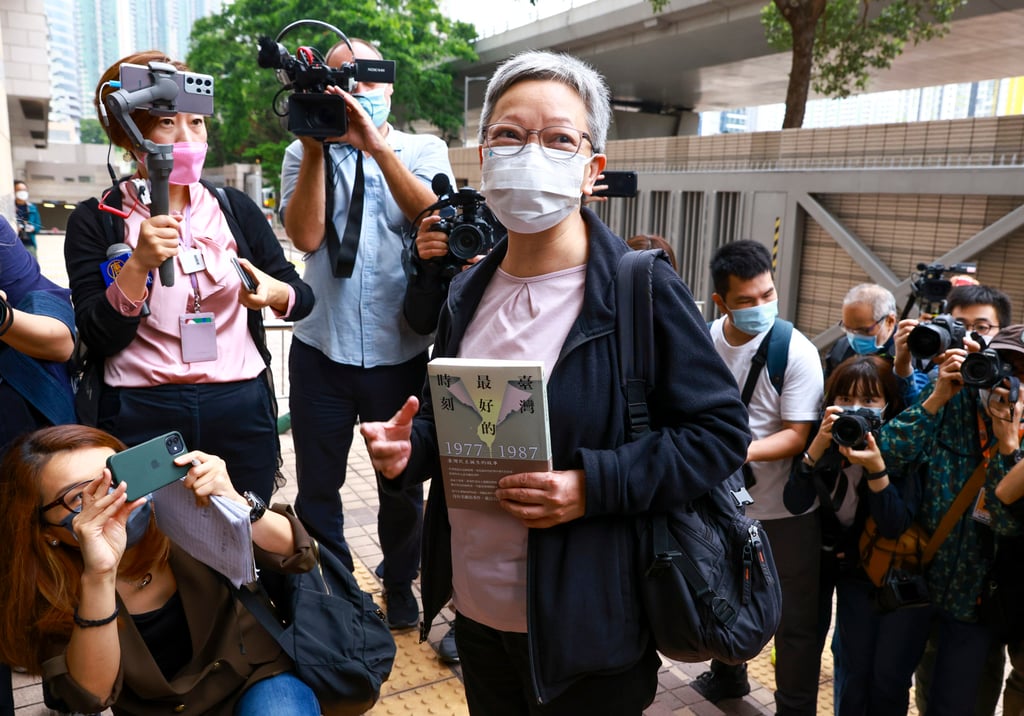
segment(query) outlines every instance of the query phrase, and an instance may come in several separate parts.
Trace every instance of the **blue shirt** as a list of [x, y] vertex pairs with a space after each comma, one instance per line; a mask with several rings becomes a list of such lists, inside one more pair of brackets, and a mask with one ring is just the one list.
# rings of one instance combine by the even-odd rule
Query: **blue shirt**
[[[295, 324], [294, 336], [338, 363], [369, 368], [382, 365], [398, 365], [425, 351], [434, 338], [416, 333], [407, 323], [402, 308], [407, 281], [401, 259], [410, 224], [390, 191], [382, 171], [374, 160], [364, 155], [363, 165], [365, 189], [362, 231], [352, 276], [348, 278], [336, 278], [331, 272], [326, 242], [305, 257], [306, 265], [303, 278], [313, 289], [317, 301], [310, 315]], [[405, 166], [428, 187], [436, 174], [443, 173], [454, 183], [446, 145], [440, 138], [429, 135], [413, 135], [390, 128], [387, 140]], [[334, 221], [339, 237], [344, 234], [356, 163], [356, 149], [348, 144], [330, 145], [331, 156], [335, 166]], [[303, 150], [297, 139], [286, 150], [282, 168], [282, 209], [284, 213], [296, 186]]]

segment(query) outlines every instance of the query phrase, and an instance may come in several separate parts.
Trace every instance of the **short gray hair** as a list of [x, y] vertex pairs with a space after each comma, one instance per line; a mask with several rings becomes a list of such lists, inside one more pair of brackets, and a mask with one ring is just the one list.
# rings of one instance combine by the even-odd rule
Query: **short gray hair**
[[488, 83], [483, 105], [478, 136], [482, 142], [484, 127], [490, 123], [495, 104], [506, 91], [517, 82], [528, 80], [550, 80], [559, 82], [574, 90], [580, 97], [586, 109], [587, 130], [595, 153], [603, 152], [611, 119], [610, 93], [604, 78], [590, 65], [568, 54], [542, 51], [527, 51], [513, 56], [500, 65]]
[[843, 299], [843, 307], [853, 304], [866, 304], [872, 306], [872, 315], [875, 320], [880, 320], [888, 315], [896, 313], [896, 303], [894, 295], [887, 289], [877, 284], [869, 283], [864, 283], [851, 288]]

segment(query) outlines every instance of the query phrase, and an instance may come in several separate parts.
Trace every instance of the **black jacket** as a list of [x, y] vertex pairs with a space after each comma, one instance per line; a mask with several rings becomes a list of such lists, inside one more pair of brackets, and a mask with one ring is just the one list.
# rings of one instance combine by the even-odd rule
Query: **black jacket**
[[[590, 238], [583, 306], [567, 337], [547, 384], [554, 470], [584, 469], [586, 477], [586, 516], [554, 528], [530, 530], [528, 541], [528, 629], [535, 698], [547, 703], [581, 677], [618, 672], [636, 663], [652, 645], [638, 594], [635, 525], [637, 515], [678, 505], [704, 493], [742, 465], [750, 438], [745, 411], [735, 381], [713, 348], [706, 324], [686, 286], [665, 260], [656, 262], [654, 279], [656, 379], [649, 401], [653, 431], [634, 442], [626, 443], [626, 412], [619, 374], [615, 336], [614, 276], [619, 257], [630, 249], [588, 210], [583, 210]], [[431, 484], [423, 536], [422, 575], [424, 633], [451, 595], [451, 538], [438, 459], [428, 385], [414, 426], [412, 458], [398, 486], [437, 477]], [[506, 239], [478, 264], [454, 278], [439, 321], [434, 356], [454, 356], [485, 289], [507, 250]]]
[[[69, 217], [64, 252], [79, 333], [91, 355], [111, 356], [126, 348], [134, 338], [140, 321], [139, 316], [124, 316], [111, 306], [105, 295], [106, 286], [99, 267], [106, 259], [106, 251], [111, 244], [123, 241], [123, 221], [113, 218], [113, 232], [107, 223], [112, 217], [102, 214], [94, 197], [80, 203]], [[285, 257], [276, 236], [259, 207], [243, 193], [227, 187], [225, 191], [234, 215], [226, 217], [237, 243], [239, 256], [248, 259], [266, 273], [292, 286], [295, 291], [295, 303], [288, 320], [295, 321], [305, 317], [312, 310], [314, 299], [312, 290], [298, 275], [294, 267]], [[271, 353], [267, 350], [261, 312], [248, 310], [248, 329], [265, 362], [269, 365]], [[111, 203], [121, 195], [114, 190], [109, 197]]]

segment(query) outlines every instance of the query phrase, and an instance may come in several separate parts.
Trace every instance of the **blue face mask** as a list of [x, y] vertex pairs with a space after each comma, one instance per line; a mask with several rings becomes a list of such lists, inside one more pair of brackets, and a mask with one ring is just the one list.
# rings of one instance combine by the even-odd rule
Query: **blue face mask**
[[[132, 547], [140, 541], [148, 529], [152, 510], [151, 502], [148, 498], [145, 504], [131, 512], [126, 523], [126, 549]], [[78, 541], [71, 523], [78, 513], [70, 512], [58, 523], [63, 527]]]
[[352, 94], [371, 118], [372, 123], [378, 127], [382, 126], [387, 120], [390, 113], [390, 102], [385, 94], [385, 90], [375, 91], [376, 92]]
[[862, 336], [850, 333], [846, 333], [847, 340], [852, 349], [859, 355], [868, 355], [873, 354], [878, 351], [878, 346], [876, 345], [874, 336]]
[[778, 314], [778, 300], [747, 308], [731, 310], [731, 319], [735, 327], [744, 333], [754, 336], [768, 331], [773, 325]]

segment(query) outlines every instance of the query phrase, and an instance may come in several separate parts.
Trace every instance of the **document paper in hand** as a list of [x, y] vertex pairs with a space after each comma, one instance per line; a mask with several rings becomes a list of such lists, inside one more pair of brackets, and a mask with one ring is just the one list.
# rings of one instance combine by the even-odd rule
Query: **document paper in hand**
[[195, 494], [179, 480], [151, 494], [159, 528], [176, 545], [198, 560], [224, 575], [237, 587], [255, 580], [256, 574], [249, 509], [221, 496], [212, 496], [207, 506], [197, 506]]

